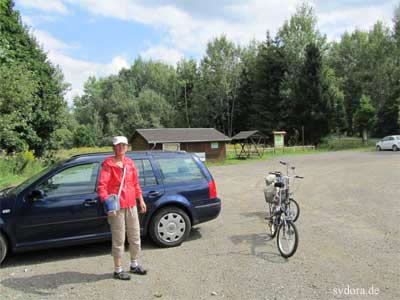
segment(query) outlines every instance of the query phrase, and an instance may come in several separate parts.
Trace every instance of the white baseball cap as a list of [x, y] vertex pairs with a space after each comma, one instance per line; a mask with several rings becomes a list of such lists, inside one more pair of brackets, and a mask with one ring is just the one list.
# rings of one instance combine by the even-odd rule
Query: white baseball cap
[[128, 144], [128, 141], [126, 137], [124, 136], [116, 136], [112, 138], [112, 141], [113, 145], [122, 144], [120, 143], [124, 144]]

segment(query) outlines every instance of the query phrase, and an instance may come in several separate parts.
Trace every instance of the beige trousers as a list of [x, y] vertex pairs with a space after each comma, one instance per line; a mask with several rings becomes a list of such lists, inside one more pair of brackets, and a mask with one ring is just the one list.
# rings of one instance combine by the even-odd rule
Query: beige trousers
[[114, 257], [121, 258], [124, 252], [125, 236], [127, 235], [129, 244], [129, 248], [131, 260], [137, 260], [138, 258], [141, 246], [140, 233], [140, 228], [137, 207], [134, 207], [121, 209], [117, 212], [117, 216], [111, 217], [110, 215], [108, 218], [108, 223], [110, 224], [112, 236], [112, 250], [111, 255]]

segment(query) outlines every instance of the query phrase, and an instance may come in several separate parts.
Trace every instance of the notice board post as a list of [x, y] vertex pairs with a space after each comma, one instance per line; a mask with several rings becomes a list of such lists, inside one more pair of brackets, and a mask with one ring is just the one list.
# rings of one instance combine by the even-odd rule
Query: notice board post
[[273, 132], [274, 136], [274, 151], [275, 153], [276, 149], [282, 149], [283, 152], [285, 147], [284, 142], [284, 138], [286, 134], [286, 132], [284, 131], [275, 131]]

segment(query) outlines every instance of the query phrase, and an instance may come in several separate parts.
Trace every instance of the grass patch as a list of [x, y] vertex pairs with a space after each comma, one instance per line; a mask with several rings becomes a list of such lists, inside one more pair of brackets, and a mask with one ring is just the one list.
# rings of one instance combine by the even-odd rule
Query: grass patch
[[210, 161], [206, 161], [206, 166], [222, 166], [229, 165], [240, 164], [258, 161], [262, 161], [272, 159], [278, 157], [290, 155], [301, 155], [314, 154], [323, 152], [327, 151], [318, 149], [314, 150], [291, 150], [289, 147], [284, 150], [276, 150], [275, 153], [271, 151], [272, 152], [264, 152], [263, 157], [256, 156], [252, 156], [246, 159], [238, 159], [234, 151], [227, 151], [226, 158], [224, 161], [215, 161], [217, 162]]
[[46, 162], [43, 160], [36, 159], [32, 156], [34, 155], [26, 154], [30, 152], [26, 152], [24, 153], [20, 153], [16, 155], [10, 156], [0, 155], [0, 189], [2, 189], [10, 186], [14, 186], [20, 183], [26, 179], [34, 175], [39, 172], [46, 167]]
[[330, 151], [347, 150], [366, 151], [370, 151], [375, 149], [375, 145], [379, 139], [369, 139], [365, 144], [361, 138], [355, 137], [344, 137], [330, 136], [323, 139], [319, 147], [320, 149], [324, 149]]

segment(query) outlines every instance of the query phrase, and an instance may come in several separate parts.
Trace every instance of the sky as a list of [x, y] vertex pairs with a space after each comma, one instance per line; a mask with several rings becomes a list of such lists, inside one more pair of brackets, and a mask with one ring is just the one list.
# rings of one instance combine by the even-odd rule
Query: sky
[[[172, 1], [162, 0], [15, 0], [15, 8], [21, 13], [22, 21], [29, 26], [30, 30], [47, 53], [50, 61], [62, 69], [66, 81], [72, 86], [65, 97], [71, 106], [73, 96], [82, 94], [85, 81], [91, 76], [100, 77], [118, 73], [122, 68], [128, 68], [138, 56], [147, 59], [159, 60], [174, 65], [182, 58], [192, 58], [198, 60], [204, 55], [207, 44], [210, 40], [223, 34], [230, 40], [243, 46], [253, 39], [260, 41], [264, 40], [268, 30], [273, 36], [304, 0], [176, 0]], [[306, 2], [314, 7], [318, 20], [318, 29], [331, 40], [338, 40], [345, 31], [351, 32], [356, 29], [368, 30], [379, 20], [391, 27], [394, 9], [400, 4], [400, 0], [310, 0]]]

